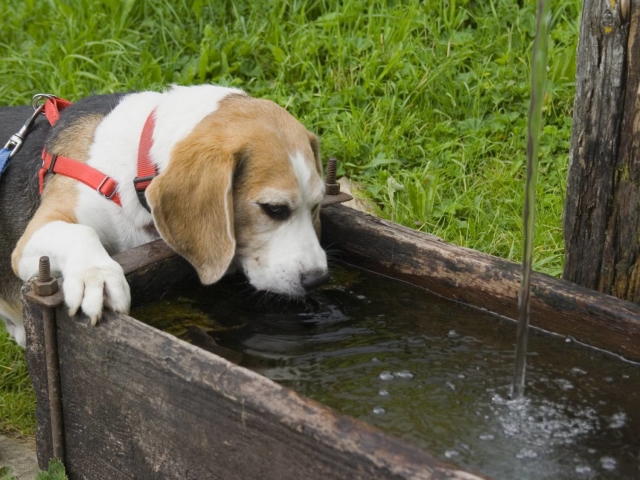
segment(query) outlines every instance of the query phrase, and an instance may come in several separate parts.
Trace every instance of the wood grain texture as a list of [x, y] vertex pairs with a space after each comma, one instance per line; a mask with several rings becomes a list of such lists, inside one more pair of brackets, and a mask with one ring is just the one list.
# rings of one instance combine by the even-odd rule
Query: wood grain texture
[[597, 290], [640, 304], [640, 114], [640, 4], [632, 1], [631, 20], [629, 25], [626, 58], [626, 74], [621, 120], [620, 144], [614, 168], [611, 216], [607, 225], [601, 274]]
[[[127, 479], [279, 479], [473, 479], [480, 478], [439, 462], [427, 453], [386, 435], [360, 421], [340, 415], [261, 376], [126, 316], [108, 312], [96, 328], [85, 318], [69, 318], [60, 307], [57, 312], [67, 469], [70, 479], [112, 480]], [[29, 331], [29, 360], [38, 399], [38, 447], [40, 467], [45, 465], [51, 442], [46, 438], [48, 423], [45, 392], [42, 388], [41, 334], [35, 309], [31, 308], [26, 319]]]
[[640, 249], [640, 168], [637, 163], [640, 145], [638, 139], [639, 112], [638, 89], [640, 78], [640, 47], [638, 27], [640, 4], [630, 0], [631, 22], [621, 19], [619, 1], [601, 0], [584, 0], [577, 58], [576, 90], [566, 199], [563, 223], [566, 249], [564, 278], [581, 285], [634, 302], [640, 302], [640, 273], [638, 269]]
[[[439, 238], [388, 222], [342, 206], [331, 206], [322, 210], [323, 243], [343, 251], [347, 261], [374, 271], [424, 287], [440, 295], [511, 318], [516, 318], [518, 293], [520, 278], [520, 265], [500, 258], [448, 244]], [[640, 306], [558, 279], [535, 272], [532, 277], [531, 324], [536, 326], [624, 356], [629, 359], [640, 360]]]

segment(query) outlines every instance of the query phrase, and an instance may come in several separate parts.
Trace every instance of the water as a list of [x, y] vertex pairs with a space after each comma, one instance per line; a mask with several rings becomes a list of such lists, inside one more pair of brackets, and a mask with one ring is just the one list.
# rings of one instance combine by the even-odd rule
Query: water
[[523, 256], [521, 285], [518, 300], [518, 323], [516, 341], [516, 354], [515, 369], [512, 387], [512, 398], [520, 398], [524, 391], [527, 343], [529, 323], [530, 291], [530, 280], [532, 268], [533, 240], [534, 235], [536, 190], [538, 171], [539, 136], [542, 118], [542, 107], [544, 95], [546, 76], [548, 43], [549, 3], [544, 0], [538, 0], [537, 17], [537, 27], [532, 56], [531, 96], [528, 121], [527, 156], [527, 162], [525, 188]]
[[210, 348], [201, 336], [229, 350], [238, 362], [298, 392], [432, 452], [444, 461], [500, 479], [640, 478], [640, 368], [616, 358], [535, 330], [531, 331], [526, 399], [510, 400], [510, 383], [513, 371], [515, 323], [433, 295], [419, 288], [339, 265], [332, 268], [333, 282], [310, 296], [306, 304], [292, 303], [249, 293], [233, 278], [213, 287], [198, 288], [185, 284], [180, 291], [170, 292], [166, 300], [135, 310], [132, 315], [182, 338]]

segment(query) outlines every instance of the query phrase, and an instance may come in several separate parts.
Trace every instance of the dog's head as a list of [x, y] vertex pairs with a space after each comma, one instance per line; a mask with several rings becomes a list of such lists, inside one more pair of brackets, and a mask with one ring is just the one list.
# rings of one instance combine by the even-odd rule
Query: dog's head
[[146, 194], [156, 226], [164, 240], [195, 267], [203, 284], [211, 284], [220, 279], [234, 262], [239, 265], [255, 288], [292, 296], [301, 295], [328, 278], [327, 260], [318, 240], [320, 203], [324, 195], [318, 139], [282, 108], [272, 102], [243, 95], [231, 95], [221, 101], [216, 111], [202, 120], [188, 136], [174, 146], [168, 167], [148, 186]]

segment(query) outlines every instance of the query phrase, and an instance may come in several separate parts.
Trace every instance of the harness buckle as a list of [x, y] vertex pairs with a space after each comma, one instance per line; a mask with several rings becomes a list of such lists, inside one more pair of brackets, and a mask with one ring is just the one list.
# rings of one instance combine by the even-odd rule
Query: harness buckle
[[38, 115], [40, 115], [44, 110], [44, 104], [34, 106], [34, 113], [30, 116], [17, 133], [13, 134], [3, 148], [10, 150], [9, 159], [11, 159], [21, 148], [25, 139], [32, 127]]
[[[54, 171], [55, 164], [59, 155], [56, 154], [52, 155], [52, 156], [51, 162], [47, 170], [47, 174], [53, 174], [57, 173]], [[43, 161], [43, 169], [44, 167], [44, 159]]]
[[19, 131], [18, 133], [12, 135], [8, 141], [3, 148], [9, 150], [10, 150], [9, 159], [10, 159], [19, 151], [21, 147], [23, 142], [23, 138], [19, 135]]
[[117, 188], [114, 187], [110, 195], [107, 195], [101, 191], [101, 189], [104, 185], [110, 178], [109, 176], [105, 176], [101, 183], [100, 184], [96, 189], [97, 192], [105, 198], [110, 200], [113, 199], [114, 195], [116, 194]]

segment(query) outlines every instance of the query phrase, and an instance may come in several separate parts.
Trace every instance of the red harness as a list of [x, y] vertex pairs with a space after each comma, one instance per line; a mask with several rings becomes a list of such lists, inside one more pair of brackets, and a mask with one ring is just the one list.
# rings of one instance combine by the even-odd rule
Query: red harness
[[[45, 175], [51, 173], [58, 174], [75, 179], [96, 190], [99, 194], [121, 206], [117, 181], [84, 163], [62, 156], [49, 153], [43, 148], [42, 156], [43, 164], [39, 172], [39, 190], [41, 195], [43, 191]], [[149, 153], [153, 142], [152, 138], [155, 125], [155, 110], [150, 113], [147, 119], [140, 139], [138, 155], [138, 167], [137, 176], [134, 180], [134, 185], [139, 200], [144, 207], [149, 210], [144, 193], [151, 181], [157, 174], [157, 169], [151, 161]], [[70, 106], [71, 102], [55, 97], [49, 97], [45, 104], [44, 113], [52, 127], [60, 119], [60, 111]]]

